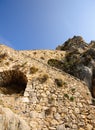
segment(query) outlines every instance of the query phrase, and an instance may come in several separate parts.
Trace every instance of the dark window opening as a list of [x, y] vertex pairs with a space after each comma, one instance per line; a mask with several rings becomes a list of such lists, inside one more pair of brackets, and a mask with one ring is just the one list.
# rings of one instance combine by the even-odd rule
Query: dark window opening
[[20, 71], [16, 70], [10, 70], [8, 71], [0, 72], [0, 93], [12, 95], [13, 94], [18, 94], [23, 95], [27, 84], [27, 78], [25, 74], [24, 76], [24, 73]]

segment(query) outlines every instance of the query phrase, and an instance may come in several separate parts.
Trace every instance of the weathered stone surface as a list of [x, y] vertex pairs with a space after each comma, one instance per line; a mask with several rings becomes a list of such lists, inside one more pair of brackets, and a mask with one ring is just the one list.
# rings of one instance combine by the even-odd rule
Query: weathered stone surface
[[87, 124], [87, 130], [92, 130], [93, 128], [94, 127], [90, 124]]
[[57, 130], [66, 130], [65, 125], [59, 125], [58, 127], [57, 125]]
[[0, 106], [0, 130], [6, 130], [4, 129], [9, 130], [7, 129], [14, 130], [30, 130], [30, 128], [26, 122], [20, 117], [12, 112], [9, 108], [4, 108]]
[[77, 76], [77, 77], [85, 82], [91, 91], [92, 83], [93, 76], [93, 72], [92, 68], [82, 65], [81, 65], [77, 67], [76, 68], [78, 72], [76, 75], [76, 73], [73, 75]]

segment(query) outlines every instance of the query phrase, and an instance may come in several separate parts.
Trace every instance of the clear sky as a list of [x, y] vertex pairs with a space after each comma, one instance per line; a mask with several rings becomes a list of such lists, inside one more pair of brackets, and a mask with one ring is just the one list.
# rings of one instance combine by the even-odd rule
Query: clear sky
[[0, 43], [3, 43], [12, 47], [15, 49], [20, 49], [18, 50], [27, 49], [55, 49], [57, 45], [64, 43], [67, 39], [72, 37], [75, 35], [81, 35], [88, 44], [91, 40], [95, 40], [95, 0], [0, 0]]

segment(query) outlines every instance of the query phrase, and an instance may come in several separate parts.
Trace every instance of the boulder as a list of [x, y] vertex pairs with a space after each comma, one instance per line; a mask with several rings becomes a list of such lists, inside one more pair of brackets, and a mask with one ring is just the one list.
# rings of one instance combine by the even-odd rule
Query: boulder
[[0, 107], [0, 130], [30, 130], [30, 128], [26, 122], [20, 117], [12, 112], [9, 108], [5, 108], [1, 106]]

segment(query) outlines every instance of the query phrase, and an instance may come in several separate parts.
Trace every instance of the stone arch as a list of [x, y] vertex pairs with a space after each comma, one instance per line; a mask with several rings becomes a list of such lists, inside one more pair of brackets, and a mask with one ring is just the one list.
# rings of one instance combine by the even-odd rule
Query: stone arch
[[27, 84], [27, 78], [25, 74], [24, 76], [24, 73], [18, 70], [8, 70], [6, 71], [0, 72], [0, 92], [4, 94], [10, 94], [8, 95], [17, 94], [23, 95]]

